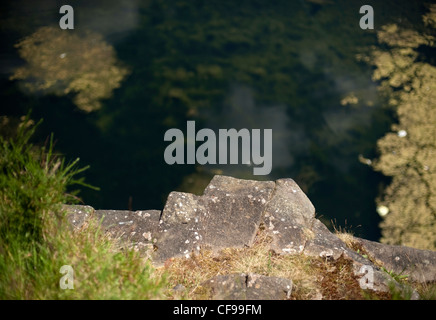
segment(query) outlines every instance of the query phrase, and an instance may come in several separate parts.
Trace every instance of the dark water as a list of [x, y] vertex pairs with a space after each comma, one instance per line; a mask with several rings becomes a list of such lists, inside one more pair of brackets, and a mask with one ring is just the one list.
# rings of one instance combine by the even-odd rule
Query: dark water
[[[19, 116], [31, 109], [33, 119], [44, 118], [38, 138], [42, 142], [52, 131], [57, 139], [56, 149], [70, 159], [80, 157], [82, 165], [92, 165], [86, 173], [86, 181], [101, 188], [99, 192], [85, 189], [80, 194], [84, 202], [97, 208], [128, 209], [130, 199], [133, 209], [161, 209], [169, 192], [176, 189], [187, 191], [201, 190], [214, 172], [250, 179], [274, 179], [288, 177], [294, 178], [308, 195], [325, 223], [335, 220], [336, 227], [347, 226], [357, 235], [376, 240], [380, 236], [374, 200], [388, 180], [357, 160], [360, 154], [369, 159], [376, 156], [375, 144], [395, 120], [377, 93], [377, 84], [371, 81], [372, 66], [356, 60], [356, 55], [368, 53], [377, 42], [375, 31], [384, 24], [391, 23], [418, 25], [424, 8], [419, 1], [365, 1], [375, 9], [375, 30], [360, 30], [359, 25], [361, 1], [163, 1], [130, 1], [78, 1], [74, 3], [76, 30], [88, 28], [103, 35], [106, 41], [114, 46], [119, 60], [131, 68], [131, 73], [113, 93], [113, 97], [104, 101], [102, 110], [88, 114], [77, 109], [69, 97], [23, 94], [18, 83], [7, 80], [14, 68], [22, 63], [13, 46], [21, 37], [31, 34], [40, 26], [58, 24], [60, 1], [17, 1], [2, 5], [1, 16], [2, 30], [1, 81], [2, 115]], [[162, 139], [169, 128], [178, 128], [186, 132], [186, 120], [195, 120], [198, 128], [273, 129], [272, 173], [267, 176], [253, 176], [251, 167], [243, 164], [222, 166], [166, 165], [163, 156], [167, 143]], [[352, 92], [358, 98], [356, 104], [342, 105], [341, 100]], [[183, 95], [170, 94], [174, 88]]]

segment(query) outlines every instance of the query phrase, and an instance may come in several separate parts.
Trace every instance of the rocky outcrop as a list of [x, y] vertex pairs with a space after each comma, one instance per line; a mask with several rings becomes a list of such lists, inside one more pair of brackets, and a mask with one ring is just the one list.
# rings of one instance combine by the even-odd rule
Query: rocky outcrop
[[162, 213], [159, 229], [156, 234], [156, 250], [155, 261], [162, 262], [169, 258], [177, 256], [188, 256], [193, 252], [197, 252], [201, 249], [208, 249], [217, 250], [230, 247], [242, 247], [251, 245], [259, 225], [262, 220], [262, 215], [267, 201], [271, 196], [274, 189], [274, 182], [263, 182], [240, 180], [228, 177], [216, 176], [207, 187], [201, 197], [190, 194], [175, 192], [170, 193]]
[[[217, 252], [222, 249], [250, 247], [261, 225], [272, 239], [270, 246], [272, 251], [283, 255], [302, 254], [329, 260], [346, 259], [352, 262], [354, 275], [366, 278], [370, 269], [371, 290], [385, 292], [391, 280], [386, 270], [396, 274], [407, 273], [414, 282], [436, 282], [436, 252], [421, 250], [399, 246], [390, 246], [354, 237], [352, 245], [343, 242], [315, 217], [315, 208], [304, 193], [292, 179], [282, 179], [275, 181], [261, 181], [243, 180], [225, 176], [215, 176], [200, 196], [187, 193], [175, 192], [170, 193], [162, 212], [156, 210], [130, 211], [104, 210], [94, 210], [88, 206], [66, 206], [70, 222], [78, 228], [92, 212], [101, 222], [106, 231], [123, 239], [132, 247], [138, 250], [153, 247], [151, 258], [156, 265], [163, 264], [168, 258], [183, 257], [187, 258], [203, 249], [207, 249]], [[233, 274], [235, 275], [218, 276], [207, 283], [213, 292], [213, 297], [229, 299], [233, 298], [263, 299], [267, 296], [277, 299], [285, 299], [289, 279], [274, 278], [268, 280], [266, 276], [257, 275]]]

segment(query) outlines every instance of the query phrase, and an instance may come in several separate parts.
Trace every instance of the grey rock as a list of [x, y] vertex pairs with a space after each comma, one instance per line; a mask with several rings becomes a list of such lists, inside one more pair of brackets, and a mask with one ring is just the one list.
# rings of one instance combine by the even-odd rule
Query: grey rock
[[205, 190], [202, 199], [206, 211], [203, 219], [205, 226], [204, 240], [206, 244], [214, 249], [219, 249], [229, 247], [238, 247], [251, 246], [262, 218], [264, 208], [274, 189], [274, 182], [243, 180], [222, 176], [215, 176], [211, 181]]
[[369, 258], [377, 264], [383, 266], [388, 271], [400, 275], [408, 276], [413, 281], [423, 283], [427, 283], [436, 282], [436, 252], [428, 250], [421, 250], [404, 246], [392, 245], [388, 245], [359, 238], [355, 238], [365, 252], [368, 254]]
[[153, 234], [155, 234], [159, 225], [159, 220], [161, 212], [157, 210], [127, 211], [120, 210], [95, 210], [95, 217], [100, 221], [103, 228], [108, 232], [116, 237], [138, 243], [143, 242], [153, 242]]
[[238, 273], [240, 274], [219, 275], [203, 283], [202, 282], [202, 286], [210, 290], [211, 294], [211, 299], [216, 300], [247, 300], [246, 291], [246, 287], [247, 275], [243, 273]]
[[252, 273], [248, 274], [242, 273], [237, 274], [219, 275], [203, 283], [202, 286], [207, 288], [211, 291], [212, 299], [217, 300], [280, 300], [289, 299], [291, 294], [293, 285], [291, 280], [283, 278], [266, 276]]
[[329, 231], [327, 227], [320, 221], [314, 218], [310, 231], [312, 232], [312, 237], [309, 238], [305, 244], [304, 254], [311, 256], [318, 256], [322, 258], [335, 260], [339, 258], [343, 254], [347, 257], [353, 256], [354, 254], [347, 246], [346, 244], [335, 235]]
[[76, 228], [81, 228], [87, 220], [92, 217], [99, 221], [104, 231], [111, 235], [120, 239], [131, 248], [138, 250], [145, 249], [151, 249], [153, 241], [158, 229], [160, 216], [161, 212], [157, 210], [129, 211], [121, 210], [96, 210], [89, 206], [75, 205], [65, 205], [63, 207], [66, 213], [68, 221]]
[[338, 237], [331, 233], [325, 225], [315, 218], [315, 208], [311, 202], [293, 179], [281, 179], [276, 181], [276, 184], [274, 192], [266, 207], [264, 214], [264, 222], [265, 226], [273, 240], [271, 248], [278, 253], [283, 254], [296, 254], [303, 253], [309, 256], [315, 256], [327, 259], [331, 259], [335, 260], [344, 254], [348, 257], [354, 255], [351, 251]]
[[292, 280], [284, 278], [268, 276], [251, 273], [247, 275], [246, 287], [247, 293], [247, 298], [251, 300], [280, 300], [289, 299], [291, 295], [293, 286]]
[[199, 215], [196, 212], [198, 205], [198, 197], [192, 194], [187, 193], [175, 192], [171, 192], [168, 197], [162, 214], [161, 221], [169, 225], [180, 224], [187, 224], [193, 219]]
[[155, 252], [153, 258], [157, 264], [161, 263], [170, 258], [183, 256], [188, 257], [194, 251], [199, 251], [204, 231], [204, 224], [200, 223], [200, 219], [204, 216], [205, 210], [199, 201], [201, 197], [190, 194], [178, 192], [171, 192], [165, 205], [156, 235]]
[[263, 217], [265, 226], [273, 240], [272, 248], [278, 253], [288, 253], [292, 254], [297, 253], [301, 253], [304, 249], [306, 242], [313, 237], [310, 227], [315, 214], [315, 210], [309, 199], [292, 179], [281, 179], [276, 182], [274, 191], [271, 198], [268, 202], [265, 209]]
[[315, 218], [315, 208], [311, 202], [293, 179], [281, 179], [276, 181], [276, 185], [272, 197], [265, 208], [264, 217], [264, 222], [265, 226], [273, 240], [272, 249], [281, 254], [292, 254], [303, 253], [310, 256], [317, 256], [329, 259], [338, 259], [344, 252], [349, 250], [346, 245], [342, 241], [329, 231], [325, 225]]
[[184, 292], [186, 289], [186, 287], [181, 284], [177, 284], [177, 285], [173, 287], [173, 290], [176, 292]]
[[286, 222], [306, 226], [310, 225], [311, 221], [315, 216], [315, 209], [313, 205], [294, 180], [290, 179], [280, 179], [275, 182], [275, 187], [274, 192], [269, 202], [265, 212], [277, 220], [285, 219]]

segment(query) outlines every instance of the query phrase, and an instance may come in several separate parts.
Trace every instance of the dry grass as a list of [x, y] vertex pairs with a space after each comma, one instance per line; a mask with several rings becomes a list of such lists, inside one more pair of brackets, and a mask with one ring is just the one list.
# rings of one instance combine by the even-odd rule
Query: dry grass
[[[176, 258], [170, 259], [160, 268], [155, 271], [166, 277], [168, 284], [166, 295], [167, 299], [210, 299], [210, 293], [201, 284], [215, 276], [236, 273], [255, 273], [267, 276], [272, 276], [285, 278], [293, 280], [293, 289], [290, 300], [325, 299], [363, 299], [369, 296], [374, 297], [373, 293], [363, 292], [359, 286], [358, 279], [353, 273], [351, 261], [341, 258], [333, 262], [300, 254], [292, 255], [280, 255], [269, 249], [269, 244], [272, 240], [261, 228], [257, 234], [253, 246], [241, 249], [224, 249], [217, 253], [205, 250], [188, 258]], [[186, 289], [181, 292], [171, 289], [179, 283]], [[388, 298], [379, 296], [376, 298]]]
[[366, 258], [377, 264], [376, 261], [373, 261], [366, 251], [358, 241], [356, 241], [352, 232], [348, 230], [344, 229], [340, 227], [338, 229], [334, 226], [335, 234], [336, 236], [345, 243], [347, 247]]
[[341, 240], [347, 245], [347, 247], [351, 248], [354, 246], [354, 242], [355, 243], [353, 234], [349, 232], [336, 232], [336, 236]]

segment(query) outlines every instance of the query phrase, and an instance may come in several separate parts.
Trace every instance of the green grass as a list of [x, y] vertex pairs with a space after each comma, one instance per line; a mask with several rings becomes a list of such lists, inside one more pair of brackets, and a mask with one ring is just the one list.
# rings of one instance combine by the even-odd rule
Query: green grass
[[[111, 239], [100, 230], [98, 222], [90, 218], [79, 230], [75, 230], [67, 223], [65, 215], [62, 211], [62, 204], [77, 202], [76, 191], [66, 192], [73, 185], [87, 186], [82, 179], [75, 178], [87, 168], [77, 168], [77, 160], [67, 165], [62, 158], [53, 154], [52, 140], [47, 147], [37, 148], [29, 142], [37, 126], [28, 125], [32, 122], [27, 117], [19, 127], [15, 137], [7, 139], [0, 136], [0, 299], [152, 299], [161, 297], [164, 284], [163, 275], [156, 277], [152, 265], [135, 251], [121, 250], [117, 239]], [[64, 265], [69, 265], [74, 269], [73, 289], [60, 289], [60, 280], [65, 275], [60, 273], [60, 268]]]

